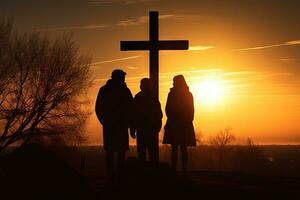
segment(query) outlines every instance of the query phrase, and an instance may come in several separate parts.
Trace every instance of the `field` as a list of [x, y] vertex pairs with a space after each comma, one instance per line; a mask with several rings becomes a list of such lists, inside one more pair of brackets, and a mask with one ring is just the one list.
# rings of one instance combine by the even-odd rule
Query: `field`
[[278, 146], [257, 146], [253, 147], [243, 146], [230, 146], [222, 154], [222, 162], [220, 162], [220, 152], [212, 146], [200, 146], [190, 150], [189, 171], [186, 177], [179, 172], [175, 175], [169, 168], [168, 159], [170, 150], [168, 146], [161, 146], [160, 151], [161, 164], [155, 166], [148, 163], [140, 163], [135, 159], [136, 155], [135, 148], [131, 147], [128, 151], [125, 172], [120, 178], [114, 181], [108, 181], [105, 176], [104, 150], [99, 146], [71, 147], [52, 147], [46, 148], [39, 146], [32, 146], [14, 155], [1, 157], [0, 161], [2, 197], [7, 195], [10, 199], [28, 198], [33, 199], [53, 199], [59, 197], [63, 199], [113, 199], [117, 198], [150, 199], [175, 198], [190, 199], [195, 197], [216, 199], [225, 198], [241, 199], [254, 198], [258, 199], [278, 197], [299, 197], [298, 190], [300, 186], [300, 155], [299, 146]]
[[[219, 153], [217, 149], [211, 146], [202, 145], [195, 148], [189, 148], [189, 171], [238, 171], [252, 174], [270, 176], [300, 177], [300, 145], [264, 145], [256, 146], [253, 150], [246, 146], [230, 146], [224, 151], [223, 161], [220, 167]], [[86, 146], [84, 147], [53, 148], [53, 150], [73, 167], [86, 173], [94, 173], [98, 175], [105, 175], [104, 160], [104, 150], [99, 146]], [[165, 162], [169, 162], [170, 147], [166, 145], [160, 146], [160, 161]], [[131, 146], [127, 154], [127, 157], [136, 157], [136, 150], [134, 146]], [[179, 169], [181, 163], [179, 158]]]

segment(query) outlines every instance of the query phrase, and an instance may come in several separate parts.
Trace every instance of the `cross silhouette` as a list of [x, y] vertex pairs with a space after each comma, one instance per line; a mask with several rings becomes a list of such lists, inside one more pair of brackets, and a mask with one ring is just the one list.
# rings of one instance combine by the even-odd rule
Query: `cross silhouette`
[[150, 21], [149, 26], [149, 41], [120, 41], [121, 51], [142, 50], [149, 50], [150, 52], [149, 60], [150, 66], [149, 65], [150, 71], [150, 78], [152, 82], [154, 90], [155, 95], [158, 99], [159, 89], [159, 50], [187, 50], [189, 45], [189, 41], [187, 40], [159, 40], [159, 13], [156, 11], [150, 11], [149, 14]]

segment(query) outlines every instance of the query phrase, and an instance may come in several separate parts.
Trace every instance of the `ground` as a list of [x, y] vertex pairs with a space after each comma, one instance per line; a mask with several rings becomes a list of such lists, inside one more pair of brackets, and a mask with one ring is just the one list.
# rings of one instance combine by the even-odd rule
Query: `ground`
[[108, 179], [96, 170], [77, 170], [54, 153], [38, 145], [31, 145], [23, 150], [0, 158], [0, 187], [1, 197], [7, 197], [3, 199], [230, 199], [268, 199], [281, 197], [285, 199], [296, 199], [300, 197], [299, 191], [300, 185], [300, 181], [299, 177], [291, 177], [255, 175], [237, 171], [189, 171], [185, 176], [179, 172], [175, 173], [170, 170], [168, 163], [162, 162], [156, 165], [138, 162], [134, 157], [129, 157], [126, 162], [126, 167], [122, 175], [113, 180]]
[[196, 171], [191, 171], [185, 177], [181, 173], [177, 173], [176, 176], [171, 175], [167, 176], [148, 174], [141, 175], [141, 174], [126, 176], [121, 180], [112, 182], [107, 182], [104, 177], [91, 176], [87, 178], [96, 194], [100, 199], [104, 199], [125, 197], [129, 197], [138, 199], [142, 198], [153, 199], [193, 199], [196, 197], [200, 199], [206, 198], [209, 199], [263, 199], [267, 198], [268, 199], [281, 197], [286, 199], [300, 197], [300, 195], [298, 191], [300, 187], [300, 180], [295, 178], [272, 177], [268, 177], [249, 175], [237, 172]]

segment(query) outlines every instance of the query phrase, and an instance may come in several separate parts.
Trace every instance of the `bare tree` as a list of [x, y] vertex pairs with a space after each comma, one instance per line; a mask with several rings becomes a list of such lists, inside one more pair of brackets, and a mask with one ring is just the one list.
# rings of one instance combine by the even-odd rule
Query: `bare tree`
[[16, 34], [12, 35], [12, 28], [11, 23], [7, 22], [0, 23], [0, 132], [0, 152], [10, 145], [21, 146], [32, 140], [47, 141], [73, 141], [82, 142], [85, 138], [83, 131], [84, 126], [89, 113], [88, 106], [85, 105], [88, 103], [86, 92], [92, 82], [90, 58], [79, 55], [77, 46], [73, 40], [69, 37], [65, 36], [51, 40], [46, 36], [42, 36], [38, 34], [20, 35]]
[[229, 128], [225, 128], [225, 129], [220, 131], [220, 132], [215, 135], [211, 136], [209, 139], [209, 144], [217, 148], [219, 168], [220, 170], [223, 169], [224, 165], [224, 159], [226, 152], [228, 149], [228, 145], [232, 143], [232, 142], [235, 138], [233, 134], [231, 133], [231, 129]]

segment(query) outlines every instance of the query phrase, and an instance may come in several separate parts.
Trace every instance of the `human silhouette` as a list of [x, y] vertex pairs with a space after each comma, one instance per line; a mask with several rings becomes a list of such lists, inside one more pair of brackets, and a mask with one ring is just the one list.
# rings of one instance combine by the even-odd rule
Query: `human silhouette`
[[143, 78], [140, 82], [140, 87], [141, 91], [135, 95], [134, 100], [134, 106], [135, 110], [134, 117], [134, 128], [131, 132], [132, 137], [135, 137], [135, 129], [136, 131], [137, 144], [138, 160], [146, 161], [148, 151], [148, 156], [150, 161], [156, 163], [159, 161], [159, 132], [161, 128], [162, 122], [162, 113], [160, 103], [154, 94], [151, 82], [149, 78]]
[[98, 119], [103, 127], [103, 139], [104, 149], [106, 152], [106, 161], [107, 173], [110, 178], [113, 178], [116, 174], [115, 169], [115, 165], [114, 158], [117, 153], [117, 161], [116, 166], [118, 175], [122, 171], [124, 164], [125, 154], [129, 147], [128, 129], [131, 125], [132, 119], [133, 99], [132, 94], [125, 82], [125, 77], [126, 73], [121, 70], [117, 69], [112, 72], [111, 79], [108, 80], [104, 86], [100, 88], [97, 98], [95, 108]]
[[171, 166], [174, 171], [176, 171], [177, 162], [178, 158], [178, 148], [180, 147], [182, 158], [182, 169], [184, 173], [186, 173], [188, 160], [187, 146], [196, 146], [196, 142], [194, 129], [193, 124], [194, 114], [193, 95], [189, 92], [189, 88], [185, 80], [183, 75], [178, 75], [173, 78], [173, 85], [174, 87], [170, 89], [168, 96], [165, 110], [167, 117], [167, 121], [165, 127], [164, 126], [165, 131], [163, 141], [164, 144], [171, 144]]

